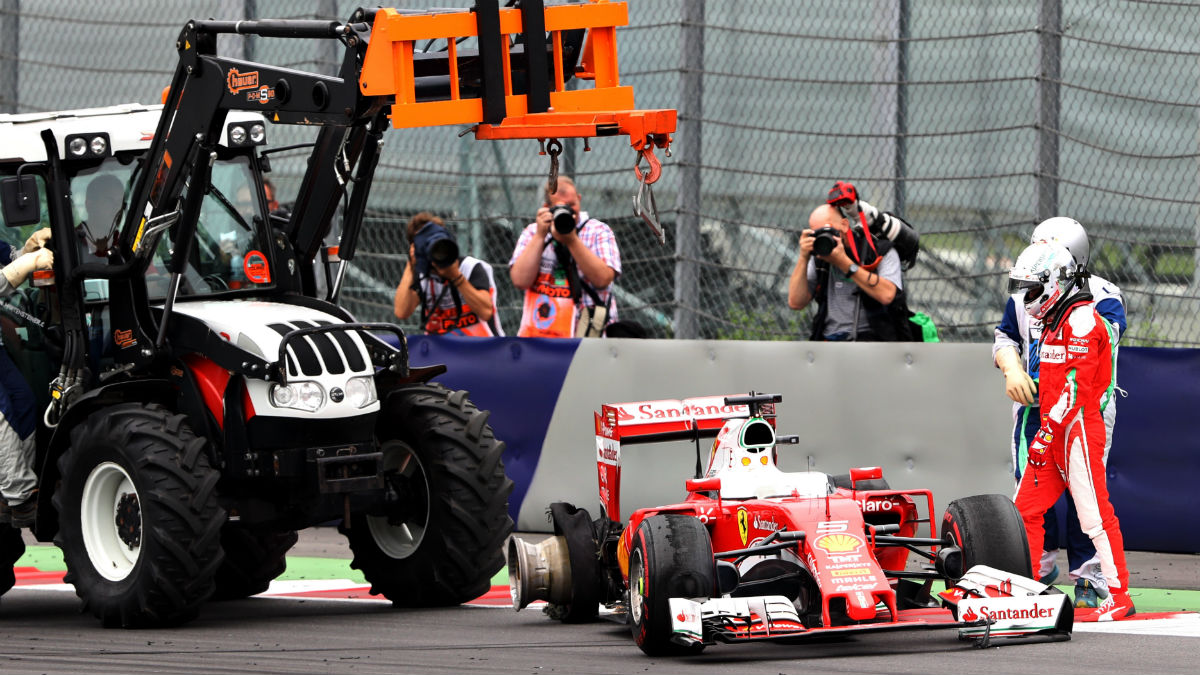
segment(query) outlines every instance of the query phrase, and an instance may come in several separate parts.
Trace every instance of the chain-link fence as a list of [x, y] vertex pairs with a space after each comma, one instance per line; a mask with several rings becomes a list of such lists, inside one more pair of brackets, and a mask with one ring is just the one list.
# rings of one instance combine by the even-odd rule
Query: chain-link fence
[[[1130, 319], [1126, 344], [1200, 346], [1197, 296], [1200, 229], [1200, 5], [1150, 0], [805, 0], [631, 0], [630, 26], [619, 31], [623, 83], [635, 87], [639, 108], [679, 108], [681, 126], [656, 194], [668, 241], [663, 247], [631, 212], [634, 154], [623, 140], [568, 141], [562, 162], [579, 183], [585, 209], [614, 226], [623, 253], [617, 297], [622, 317], [637, 320], [655, 336], [791, 340], [809, 334], [808, 313], [786, 309], [787, 281], [797, 255], [797, 234], [836, 178], [852, 181], [870, 202], [903, 215], [922, 233], [922, 256], [903, 281], [912, 307], [931, 315], [947, 341], [989, 341], [1003, 305], [1006, 271], [1039, 219], [1062, 213], [1084, 222], [1092, 238], [1092, 270], [1122, 286]], [[0, 0], [0, 110], [26, 112], [156, 100], [175, 64], [174, 39], [187, 18], [347, 18], [357, 4], [332, 0], [210, 0], [79, 3], [68, 0]], [[402, 225], [414, 211], [433, 210], [454, 225], [464, 250], [494, 264], [500, 288], [501, 319], [515, 333], [521, 303], [506, 274], [513, 244], [535, 209], [550, 164], [533, 141], [493, 143], [458, 137], [452, 127], [391, 132], [371, 197], [372, 211], [343, 295], [347, 307], [363, 320], [390, 320], [392, 296], [407, 257]], [[337, 45], [315, 41], [223, 37], [222, 53], [331, 74], [341, 56]], [[304, 166], [302, 153], [272, 158], [282, 201], [295, 192]], [[306, 141], [307, 129], [276, 127], [271, 145]]]

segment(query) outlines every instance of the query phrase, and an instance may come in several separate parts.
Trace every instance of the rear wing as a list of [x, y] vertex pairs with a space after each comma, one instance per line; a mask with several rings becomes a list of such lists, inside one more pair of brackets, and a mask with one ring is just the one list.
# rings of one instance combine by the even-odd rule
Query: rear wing
[[755, 405], [759, 413], [773, 424], [775, 415], [773, 402], [750, 404], [727, 404], [726, 399], [742, 399], [744, 394], [726, 396], [707, 396], [680, 400], [671, 399], [609, 404], [603, 405], [600, 412], [594, 414], [595, 425], [599, 495], [601, 503], [608, 517], [619, 521], [620, 473], [621, 446], [628, 445], [683, 440], [692, 440], [698, 443], [701, 438], [715, 438], [727, 419], [751, 417], [751, 405]]

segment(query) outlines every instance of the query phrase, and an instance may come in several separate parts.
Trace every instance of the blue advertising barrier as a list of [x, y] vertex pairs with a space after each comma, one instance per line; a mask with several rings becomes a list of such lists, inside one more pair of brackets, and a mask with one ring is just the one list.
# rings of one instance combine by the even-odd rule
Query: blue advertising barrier
[[[1200, 552], [1200, 529], [1193, 520], [1200, 512], [1200, 442], [1191, 428], [1191, 413], [1200, 410], [1200, 350], [1125, 347], [1120, 353], [1119, 382], [1128, 395], [1118, 399], [1118, 417], [1108, 469], [1108, 485], [1128, 549], [1169, 552]], [[411, 364], [418, 366], [444, 364], [450, 369], [436, 380], [452, 388], [468, 390], [477, 406], [491, 412], [490, 422], [498, 438], [506, 442], [505, 469], [516, 485], [510, 500], [510, 512], [516, 520], [541, 458], [550, 422], [557, 407], [568, 404], [559, 400], [581, 340], [514, 338], [468, 338], [413, 336], [409, 338]], [[1006, 414], [1002, 401], [984, 410], [963, 410], [955, 414], [992, 417]], [[590, 429], [592, 421], [589, 408], [570, 412], [572, 423]], [[622, 349], [636, 351], [636, 341], [625, 340]], [[1003, 388], [989, 379], [983, 386]], [[995, 491], [1009, 490], [1001, 481]], [[542, 476], [541, 481], [564, 477]], [[695, 393], [681, 390], [680, 396]]]
[[1120, 351], [1118, 383], [1128, 394], [1118, 399], [1118, 411], [1107, 471], [1108, 486], [1128, 549], [1170, 552], [1200, 552], [1200, 529], [1196, 519], [1200, 514], [1200, 440], [1191, 415], [1200, 415], [1200, 349], [1136, 348], [1122, 347]]
[[410, 363], [414, 366], [445, 364], [449, 370], [435, 380], [449, 388], [467, 390], [471, 399], [480, 409], [490, 411], [489, 421], [498, 439], [507, 443], [503, 458], [505, 472], [516, 483], [508, 504], [515, 521], [537, 465], [551, 418], [569, 367], [579, 344], [579, 339], [518, 338], [474, 338], [450, 336], [409, 336]]

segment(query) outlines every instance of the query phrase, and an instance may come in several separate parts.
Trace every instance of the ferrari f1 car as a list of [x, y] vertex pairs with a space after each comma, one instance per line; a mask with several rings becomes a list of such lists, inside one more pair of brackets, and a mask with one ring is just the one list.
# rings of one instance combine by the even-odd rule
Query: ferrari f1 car
[[[930, 490], [891, 490], [878, 467], [852, 469], [848, 474], [832, 476], [817, 471], [783, 472], [777, 467], [778, 446], [798, 443], [798, 437], [776, 435], [774, 407], [781, 395], [752, 394], [604, 405], [594, 418], [601, 513], [594, 521], [586, 510], [561, 502], [549, 506], [555, 535], [535, 544], [515, 536], [509, 541], [508, 564], [514, 610], [544, 599], [548, 615], [572, 623], [596, 618], [601, 603], [629, 622], [636, 644], [648, 655], [693, 654], [716, 642], [793, 641], [836, 633], [948, 628], [983, 645], [995, 638], [1037, 635], [1069, 640], [1074, 616], [1067, 596], [1030, 578], [1030, 556], [1022, 522], [1012, 500], [1001, 495], [979, 495], [951, 501], [941, 520], [941, 536], [934, 536], [933, 499]], [[619, 501], [622, 450], [629, 445], [683, 439], [696, 442], [697, 476], [686, 481], [687, 498], [680, 503], [635, 511], [626, 526], [621, 525]], [[714, 437], [706, 467], [702, 469], [700, 440]]]

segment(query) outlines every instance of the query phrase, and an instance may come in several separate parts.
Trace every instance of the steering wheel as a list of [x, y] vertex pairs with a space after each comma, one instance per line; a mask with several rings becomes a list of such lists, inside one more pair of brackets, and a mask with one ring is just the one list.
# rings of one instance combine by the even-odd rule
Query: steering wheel
[[203, 279], [213, 291], [221, 291], [230, 290], [228, 283], [219, 274], [214, 273], [203, 276]]

